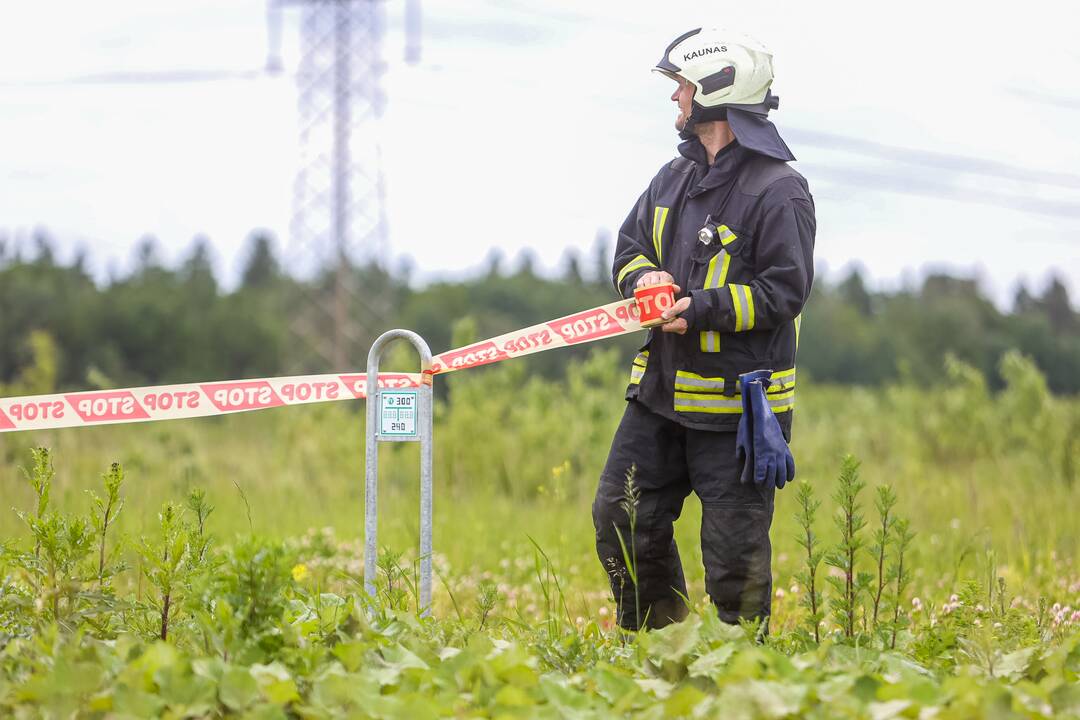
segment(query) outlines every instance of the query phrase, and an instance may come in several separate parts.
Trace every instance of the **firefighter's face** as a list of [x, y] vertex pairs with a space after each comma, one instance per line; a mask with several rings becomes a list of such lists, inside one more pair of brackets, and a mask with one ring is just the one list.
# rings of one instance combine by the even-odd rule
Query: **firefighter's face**
[[675, 124], [677, 130], [681, 131], [685, 126], [692, 109], [692, 103], [696, 88], [693, 84], [681, 77], [677, 77], [678, 84], [670, 99], [677, 103], [678, 113]]

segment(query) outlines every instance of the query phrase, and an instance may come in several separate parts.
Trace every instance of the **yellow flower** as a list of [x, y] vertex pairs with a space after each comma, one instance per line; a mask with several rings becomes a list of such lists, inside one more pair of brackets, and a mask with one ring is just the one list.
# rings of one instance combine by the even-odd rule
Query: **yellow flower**
[[309, 571], [306, 565], [302, 564], [297, 564], [292, 569], [291, 574], [295, 582], [302, 582], [307, 576]]

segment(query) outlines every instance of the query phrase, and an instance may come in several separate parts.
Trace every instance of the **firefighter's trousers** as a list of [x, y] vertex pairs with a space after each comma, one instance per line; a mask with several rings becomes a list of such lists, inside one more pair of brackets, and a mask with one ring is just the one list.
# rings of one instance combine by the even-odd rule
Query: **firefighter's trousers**
[[[684, 500], [693, 491], [702, 502], [701, 540], [706, 590], [723, 621], [736, 624], [740, 618], [768, 620], [771, 597], [771, 548], [769, 533], [774, 507], [774, 491], [740, 483], [741, 464], [736, 460], [735, 433], [690, 429], [652, 412], [637, 401], [630, 400], [617, 431], [592, 505], [598, 555], [609, 578], [618, 610], [618, 621], [623, 628], [658, 627], [683, 619], [687, 615], [685, 581], [672, 525], [680, 515]], [[635, 508], [627, 504], [626, 473], [633, 465], [638, 496]], [[636, 589], [626, 558], [633, 562], [637, 581]], [[631, 539], [630, 510], [635, 514], [635, 531]]]

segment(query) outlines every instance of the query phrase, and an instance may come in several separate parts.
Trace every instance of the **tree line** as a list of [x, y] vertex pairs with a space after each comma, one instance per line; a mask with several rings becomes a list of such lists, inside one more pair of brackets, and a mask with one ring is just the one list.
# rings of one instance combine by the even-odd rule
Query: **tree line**
[[[270, 233], [251, 233], [237, 287], [224, 290], [213, 272], [209, 240], [198, 239], [182, 262], [168, 268], [161, 260], [152, 237], [140, 242], [132, 271], [95, 283], [84, 255], [60, 262], [45, 233], [17, 247], [0, 238], [0, 386], [10, 394], [264, 376], [286, 373], [364, 369], [371, 340], [389, 327], [406, 327], [421, 333], [436, 354], [455, 345], [544, 321], [615, 299], [609, 277], [611, 243], [602, 235], [586, 253], [568, 253], [558, 275], [539, 274], [528, 251], [511, 268], [499, 254], [490, 255], [480, 270], [467, 279], [415, 284], [406, 265], [390, 269], [375, 261], [346, 268], [345, 279], [333, 268], [302, 280], [285, 271]], [[940, 384], [945, 358], [950, 354], [981, 370], [994, 386], [1002, 385], [999, 363], [1005, 352], [1017, 348], [1036, 362], [1055, 392], [1080, 392], [1080, 315], [1073, 309], [1065, 285], [1056, 278], [1037, 294], [1021, 287], [1009, 312], [1000, 311], [971, 279], [930, 274], [917, 288], [882, 293], [870, 290], [857, 270], [838, 283], [817, 282], [804, 314], [799, 355], [800, 373], [822, 382], [873, 386], [897, 382]], [[335, 317], [348, 317], [346, 367], [331, 367], [319, 342], [335, 335], [334, 302], [343, 303]], [[531, 371], [552, 377], [561, 374], [569, 357], [585, 355], [589, 348], [572, 348], [524, 359]], [[641, 337], [614, 339], [629, 354]]]

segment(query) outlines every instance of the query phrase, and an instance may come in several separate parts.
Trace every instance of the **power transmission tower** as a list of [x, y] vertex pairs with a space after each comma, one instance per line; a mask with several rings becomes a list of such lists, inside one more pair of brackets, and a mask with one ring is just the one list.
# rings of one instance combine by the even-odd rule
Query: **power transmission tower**
[[[378, 126], [386, 99], [380, 82], [386, 68], [381, 53], [383, 11], [379, 0], [299, 0], [301, 55], [297, 77], [300, 142], [300, 168], [296, 178], [288, 257], [291, 272], [311, 280], [313, 292], [295, 311], [293, 328], [300, 340], [334, 370], [347, 370], [351, 352], [389, 310], [376, 296], [356, 292], [356, 266], [387, 257], [387, 231]], [[356, 311], [358, 303], [363, 309], [361, 318]]]

